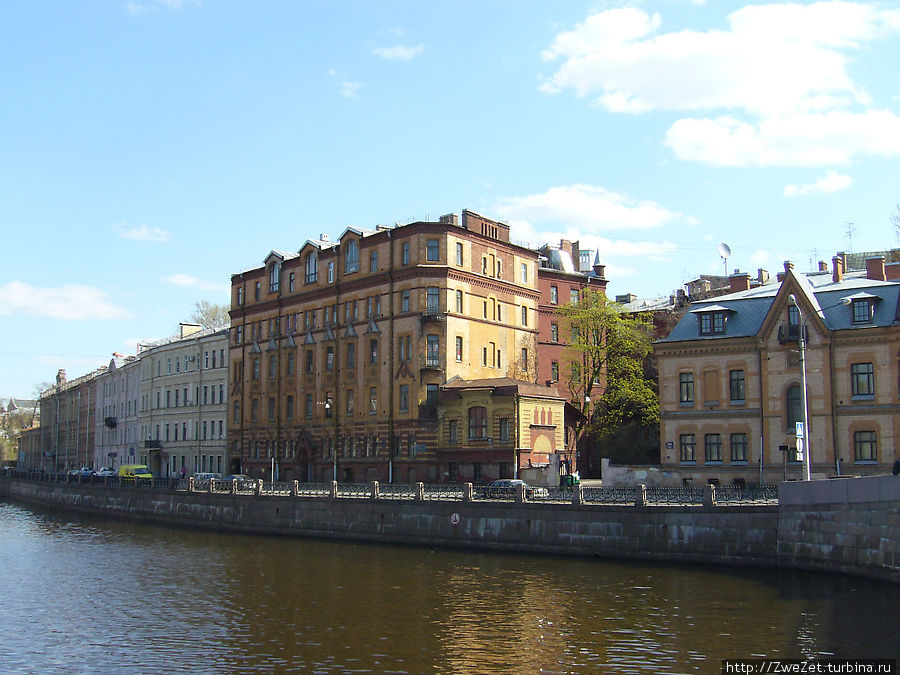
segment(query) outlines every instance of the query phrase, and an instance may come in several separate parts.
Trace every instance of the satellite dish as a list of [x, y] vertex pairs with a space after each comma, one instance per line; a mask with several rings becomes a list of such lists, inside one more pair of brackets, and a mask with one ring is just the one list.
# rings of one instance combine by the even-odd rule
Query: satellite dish
[[724, 243], [720, 243], [718, 247], [719, 253], [722, 258], [727, 260], [731, 255], [731, 250], [729, 246]]

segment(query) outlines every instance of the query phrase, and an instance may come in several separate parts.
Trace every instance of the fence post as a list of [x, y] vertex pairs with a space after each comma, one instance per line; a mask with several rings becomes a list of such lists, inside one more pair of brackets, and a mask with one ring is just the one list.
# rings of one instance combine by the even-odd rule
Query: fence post
[[424, 501], [424, 482], [416, 482], [416, 490], [415, 499], [418, 501]]
[[581, 483], [573, 485], [572, 504], [575, 505], [581, 505], [584, 503], [583, 490]]
[[292, 496], [295, 497], [299, 496], [299, 481], [297, 480], [293, 480], [292, 485]]
[[338, 483], [335, 479], [331, 483], [331, 490], [330, 495], [332, 499], [337, 499], [338, 497]]
[[380, 482], [376, 480], [372, 482], [371, 489], [371, 499], [375, 500], [379, 499], [380, 495]]
[[258, 496], [262, 494], [263, 479], [259, 478], [261, 479], [257, 479], [254, 492], [255, 495]]
[[525, 498], [526, 492], [524, 483], [516, 483], [515, 486], [516, 486], [515, 501], [518, 504], [525, 503]]
[[210, 478], [209, 480], [209, 484], [207, 488], [207, 489], [208, 494], [213, 492], [213, 488], [214, 482], [216, 479], [214, 478]]
[[470, 482], [468, 482], [463, 485], [463, 502], [469, 502], [473, 501], [474, 495], [473, 484]]
[[716, 486], [712, 484], [703, 485], [703, 507], [716, 507]]
[[232, 480], [231, 492], [232, 494], [236, 494], [238, 490], [238, 479], [234, 478]]
[[635, 508], [645, 508], [647, 505], [647, 486], [643, 484], [639, 484], [634, 487], [636, 487], [635, 499], [634, 504]]
[[194, 492], [194, 478], [192, 475], [189, 479], [189, 492]]

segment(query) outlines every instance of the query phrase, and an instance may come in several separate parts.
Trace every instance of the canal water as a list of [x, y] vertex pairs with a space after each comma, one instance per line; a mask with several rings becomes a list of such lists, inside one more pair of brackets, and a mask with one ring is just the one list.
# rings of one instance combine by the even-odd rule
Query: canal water
[[562, 673], [718, 673], [723, 658], [810, 657], [896, 658], [900, 647], [900, 589], [890, 584], [830, 575], [461, 551], [212, 533], [61, 514], [0, 502], [0, 670], [4, 673]]

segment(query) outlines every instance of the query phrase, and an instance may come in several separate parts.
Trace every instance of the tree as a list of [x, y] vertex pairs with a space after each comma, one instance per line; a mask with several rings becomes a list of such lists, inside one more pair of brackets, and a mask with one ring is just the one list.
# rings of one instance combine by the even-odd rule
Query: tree
[[893, 225], [895, 237], [899, 243], [900, 241], [900, 203], [898, 203], [896, 207], [895, 213], [890, 216], [890, 221]]
[[217, 305], [204, 300], [197, 303], [193, 312], [190, 317], [190, 321], [206, 328], [219, 329], [230, 326], [230, 319], [229, 308], [225, 305]]
[[584, 415], [576, 424], [577, 441], [582, 444], [592, 438], [623, 450], [630, 460], [647, 459], [648, 444], [652, 444], [654, 426], [659, 423], [659, 400], [653, 379], [648, 375], [652, 325], [650, 317], [623, 313], [618, 306], [599, 292], [585, 288], [579, 303], [560, 307], [560, 314], [568, 321], [572, 337], [570, 351], [572, 362], [569, 386], [571, 401]]

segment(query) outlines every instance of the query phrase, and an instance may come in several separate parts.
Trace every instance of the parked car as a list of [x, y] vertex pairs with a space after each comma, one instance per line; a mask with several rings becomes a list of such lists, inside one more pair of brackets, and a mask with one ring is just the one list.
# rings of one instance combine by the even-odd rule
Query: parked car
[[121, 477], [151, 479], [153, 478], [152, 473], [146, 465], [140, 464], [126, 464], [119, 467], [117, 475]]
[[93, 472], [93, 475], [99, 477], [110, 477], [118, 475], [115, 470], [108, 467], [103, 467]]
[[212, 479], [221, 479], [220, 474], [213, 472], [197, 472], [193, 474], [194, 481], [208, 481]]
[[93, 471], [87, 467], [82, 467], [79, 469], [73, 469], [68, 471], [68, 475], [78, 477], [90, 477], [93, 475]]
[[491, 482], [485, 489], [485, 497], [490, 498], [508, 499], [514, 498], [519, 484], [525, 485], [525, 496], [528, 500], [545, 498], [549, 497], [549, 492], [546, 488], [527, 485], [522, 479], [498, 479]]

